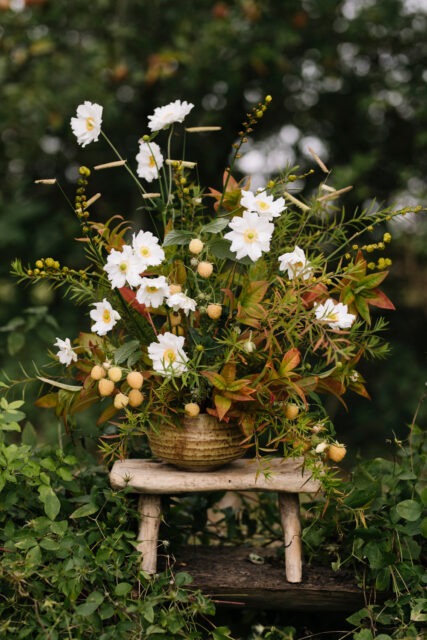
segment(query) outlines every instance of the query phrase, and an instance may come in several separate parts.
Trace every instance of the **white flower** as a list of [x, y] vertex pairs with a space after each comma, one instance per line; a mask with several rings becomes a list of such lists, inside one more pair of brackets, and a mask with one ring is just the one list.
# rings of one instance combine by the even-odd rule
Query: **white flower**
[[120, 320], [120, 316], [118, 312], [114, 310], [109, 302], [104, 298], [102, 302], [92, 304], [96, 308], [90, 311], [90, 317], [96, 322], [90, 329], [100, 336], [104, 336], [109, 331], [113, 328], [117, 321]]
[[278, 198], [275, 202], [273, 196], [267, 195], [265, 191], [260, 191], [255, 194], [250, 191], [242, 190], [240, 204], [247, 210], [253, 212], [270, 221], [275, 217], [278, 217], [286, 208], [284, 198]]
[[282, 271], [287, 271], [289, 280], [300, 276], [304, 281], [312, 276], [312, 270], [303, 250], [297, 246], [296, 246], [293, 252], [282, 254], [279, 258], [280, 263], [278, 268]]
[[334, 299], [328, 298], [324, 304], [318, 303], [314, 305], [316, 319], [329, 323], [327, 324], [333, 329], [345, 329], [350, 328], [356, 318], [356, 315], [348, 313], [348, 309], [347, 305], [340, 303], [335, 303]]
[[327, 442], [323, 441], [317, 445], [315, 449], [315, 452], [318, 453], [323, 453], [328, 447], [329, 446]]
[[190, 112], [194, 106], [192, 103], [188, 103], [184, 101], [177, 100], [162, 107], [158, 107], [154, 110], [154, 114], [148, 117], [149, 123], [149, 128], [153, 131], [158, 131], [168, 127], [173, 123], [178, 122], [182, 123], [184, 119]]
[[107, 259], [107, 263], [104, 267], [113, 288], [120, 288], [125, 286], [126, 282], [132, 287], [137, 287], [141, 281], [140, 273], [141, 269], [139, 260], [136, 256], [132, 247], [128, 245], [124, 245], [121, 251], [112, 249]]
[[101, 128], [103, 107], [98, 104], [85, 101], [84, 104], [79, 105], [77, 109], [77, 117], [71, 118], [71, 127], [73, 132], [77, 138], [78, 143], [84, 147], [91, 142], [98, 140], [100, 134]]
[[136, 299], [140, 304], [144, 304], [148, 307], [156, 308], [162, 305], [165, 298], [169, 296], [169, 286], [165, 276], [160, 276], [155, 278], [151, 278], [145, 277], [141, 278], [141, 284], [136, 294]]
[[136, 157], [138, 163], [137, 170], [137, 175], [145, 180], [150, 183], [153, 179], [157, 179], [159, 175], [159, 171], [163, 165], [164, 161], [159, 145], [154, 142], [146, 143], [143, 140], [140, 144], [139, 152]]
[[182, 309], [188, 317], [189, 311], [196, 311], [196, 301], [192, 299], [185, 294], [181, 292], [171, 295], [167, 300], [167, 305], [173, 309], [176, 312]]
[[248, 255], [254, 261], [261, 257], [263, 251], [268, 251], [270, 247], [270, 242], [274, 229], [274, 225], [255, 213], [245, 211], [242, 217], [235, 216], [229, 224], [232, 231], [227, 233], [224, 237], [232, 242], [230, 249], [235, 252], [238, 260]]
[[77, 361], [78, 357], [76, 352], [72, 348], [69, 337], [62, 341], [59, 337], [53, 345], [59, 348], [57, 355], [61, 363], [69, 366], [72, 361]]
[[135, 257], [139, 260], [139, 267], [141, 271], [145, 271], [148, 266], [157, 266], [161, 264], [165, 257], [164, 251], [159, 245], [158, 238], [154, 236], [151, 232], [146, 232], [140, 231], [137, 235], [133, 235], [132, 247], [135, 253]]
[[184, 337], [177, 336], [167, 331], [165, 334], [157, 336], [158, 342], [151, 343], [148, 347], [148, 354], [153, 363], [153, 369], [157, 372], [163, 375], [181, 374], [187, 370], [187, 364], [188, 358], [182, 349], [184, 345]]

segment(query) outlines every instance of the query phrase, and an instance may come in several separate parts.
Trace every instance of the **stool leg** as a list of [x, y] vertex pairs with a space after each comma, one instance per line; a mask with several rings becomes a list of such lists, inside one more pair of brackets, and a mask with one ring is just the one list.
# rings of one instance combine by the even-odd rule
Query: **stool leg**
[[138, 509], [141, 518], [137, 540], [138, 540], [137, 550], [142, 554], [141, 569], [149, 574], [155, 574], [157, 565], [157, 554], [158, 536], [161, 514], [161, 505], [160, 496], [140, 494]]
[[302, 556], [301, 533], [299, 498], [298, 494], [282, 492], [278, 494], [280, 518], [284, 536], [285, 555], [286, 577], [289, 583], [297, 583], [302, 581]]

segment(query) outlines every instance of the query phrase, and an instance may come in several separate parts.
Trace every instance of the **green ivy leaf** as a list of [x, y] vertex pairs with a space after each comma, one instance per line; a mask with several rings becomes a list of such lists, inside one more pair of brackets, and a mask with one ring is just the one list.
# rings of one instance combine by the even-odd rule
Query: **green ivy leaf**
[[201, 232], [210, 233], [216, 233], [220, 232], [228, 226], [229, 222], [228, 218], [220, 217], [201, 227]]
[[58, 514], [60, 510], [60, 502], [56, 495], [50, 486], [44, 484], [39, 487], [40, 500], [42, 501], [46, 515], [52, 520], [54, 520]]
[[132, 585], [128, 583], [124, 582], [117, 584], [114, 591], [115, 595], [119, 596], [123, 596], [130, 592], [132, 588]]
[[414, 521], [418, 519], [421, 515], [422, 511], [420, 503], [414, 500], [404, 500], [396, 505], [396, 510], [399, 516], [405, 519], [410, 521]]
[[90, 615], [101, 605], [104, 600], [104, 596], [98, 591], [94, 591], [89, 595], [84, 603], [76, 607], [75, 610], [76, 615], [79, 615], [85, 617]]
[[92, 503], [88, 503], [76, 509], [70, 516], [70, 518], [74, 518], [75, 519], [91, 515], [98, 511], [98, 506]]

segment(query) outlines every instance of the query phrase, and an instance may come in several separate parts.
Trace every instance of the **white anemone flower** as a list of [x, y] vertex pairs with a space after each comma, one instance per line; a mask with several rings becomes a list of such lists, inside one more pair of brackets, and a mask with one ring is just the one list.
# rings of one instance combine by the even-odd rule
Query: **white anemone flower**
[[310, 278], [312, 274], [312, 269], [303, 250], [297, 246], [296, 246], [293, 252], [286, 253], [279, 256], [280, 263], [278, 268], [282, 271], [287, 271], [288, 277], [291, 280], [300, 277], [304, 280], [306, 280]]
[[235, 252], [238, 260], [248, 255], [254, 261], [261, 257], [262, 253], [268, 251], [270, 247], [270, 242], [274, 229], [274, 225], [255, 213], [245, 211], [242, 217], [236, 216], [230, 221], [229, 226], [232, 230], [223, 236], [232, 242], [230, 249]]
[[132, 247], [128, 245], [124, 245], [121, 251], [111, 250], [104, 268], [111, 283], [112, 288], [120, 288], [125, 286], [126, 282], [132, 287], [138, 287], [141, 281], [140, 272], [140, 262], [135, 253]]
[[271, 222], [274, 217], [278, 217], [286, 208], [285, 202], [283, 198], [274, 199], [273, 195], [269, 195], [264, 191], [260, 191], [255, 194], [250, 191], [242, 190], [240, 203], [246, 210], [254, 212]]
[[159, 245], [158, 238], [154, 236], [151, 232], [140, 231], [137, 235], [133, 235], [132, 245], [135, 255], [139, 262], [140, 271], [144, 271], [149, 266], [157, 266], [161, 264], [165, 257], [164, 251]]
[[87, 101], [77, 107], [77, 117], [71, 118], [71, 127], [73, 132], [77, 138], [78, 143], [84, 147], [91, 142], [98, 140], [101, 130], [103, 107], [98, 104]]
[[181, 292], [171, 295], [167, 300], [167, 305], [172, 308], [176, 312], [182, 309], [184, 312], [187, 317], [190, 311], [194, 312], [196, 309], [196, 301], [185, 294]]
[[151, 278], [145, 277], [141, 278], [140, 286], [136, 294], [136, 299], [140, 304], [144, 304], [148, 307], [157, 308], [162, 305], [165, 298], [169, 296], [169, 286], [165, 276], [160, 276], [155, 278]]
[[62, 341], [60, 338], [56, 338], [54, 345], [60, 349], [56, 354], [62, 364], [69, 366], [72, 361], [77, 361], [78, 357], [76, 352], [72, 348], [69, 337]]
[[187, 366], [188, 358], [183, 349], [185, 339], [181, 336], [177, 336], [167, 331], [165, 334], [156, 336], [158, 341], [151, 343], [148, 347], [148, 354], [152, 361], [154, 371], [166, 376], [177, 374], [181, 374], [187, 371]]
[[182, 123], [184, 119], [190, 112], [193, 109], [194, 105], [185, 101], [175, 100], [177, 101], [172, 102], [165, 106], [156, 108], [153, 115], [148, 116], [150, 131], [158, 131], [167, 128], [172, 124], [176, 122]]
[[348, 313], [348, 305], [341, 303], [336, 303], [333, 299], [329, 298], [322, 304], [318, 303], [314, 305], [315, 315], [318, 320], [325, 322], [333, 329], [347, 329], [351, 327], [356, 318], [355, 314]]
[[137, 170], [137, 175], [148, 182], [152, 182], [153, 179], [157, 179], [159, 176], [159, 171], [163, 165], [164, 161], [159, 145], [154, 142], [147, 143], [141, 140], [140, 145], [139, 152], [136, 157], [138, 163]]
[[117, 322], [121, 318], [118, 312], [114, 310], [109, 302], [104, 298], [101, 302], [93, 303], [94, 309], [90, 311], [90, 317], [96, 322], [91, 328], [91, 330], [101, 336], [103, 336], [113, 328]]

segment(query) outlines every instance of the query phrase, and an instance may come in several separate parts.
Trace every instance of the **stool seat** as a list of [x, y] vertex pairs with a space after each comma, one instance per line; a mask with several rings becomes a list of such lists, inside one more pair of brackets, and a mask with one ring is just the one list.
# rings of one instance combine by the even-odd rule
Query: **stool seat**
[[302, 581], [302, 558], [300, 513], [298, 492], [316, 493], [320, 490], [320, 481], [312, 476], [311, 472], [304, 468], [304, 457], [288, 459], [275, 458], [266, 462], [265, 469], [260, 471], [257, 461], [241, 459], [234, 461], [215, 471], [196, 472], [181, 470], [161, 461], [141, 459], [127, 459], [115, 462], [110, 473], [110, 484], [116, 489], [131, 487], [135, 493], [140, 493], [138, 509], [141, 517], [137, 548], [142, 554], [142, 570], [150, 574], [156, 573], [157, 561], [158, 532], [161, 519], [161, 502], [160, 498], [161, 494], [173, 495], [190, 492], [227, 491], [274, 491], [278, 493], [280, 519], [284, 535], [286, 577], [289, 582], [297, 583]]

